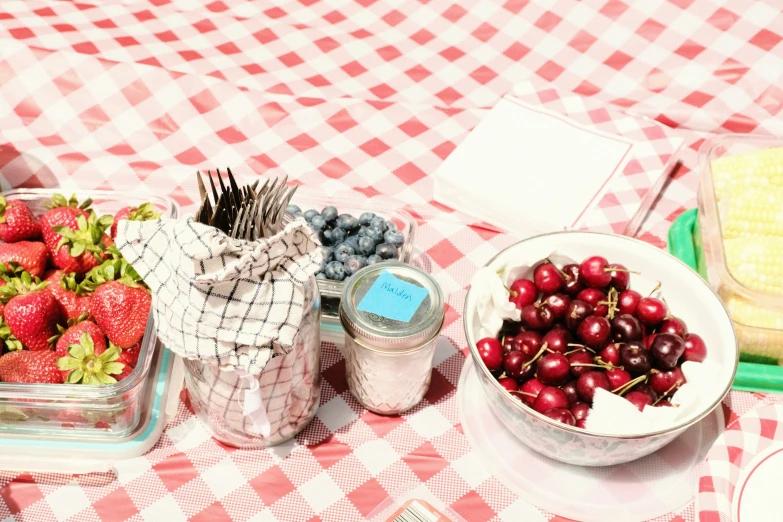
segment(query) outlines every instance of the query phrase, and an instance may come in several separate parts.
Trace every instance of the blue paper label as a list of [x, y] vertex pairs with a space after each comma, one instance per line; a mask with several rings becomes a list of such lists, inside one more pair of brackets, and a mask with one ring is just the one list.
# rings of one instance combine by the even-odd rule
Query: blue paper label
[[382, 316], [386, 318], [403, 322], [409, 322], [421, 304], [428, 294], [427, 290], [416, 285], [399, 279], [384, 269], [357, 306], [358, 310]]

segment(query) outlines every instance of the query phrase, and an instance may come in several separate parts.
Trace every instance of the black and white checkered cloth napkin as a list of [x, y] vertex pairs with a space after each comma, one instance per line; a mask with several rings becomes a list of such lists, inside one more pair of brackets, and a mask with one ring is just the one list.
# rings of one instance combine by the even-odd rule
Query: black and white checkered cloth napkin
[[312, 231], [302, 218], [298, 218], [273, 237], [252, 242], [231, 238], [216, 228], [201, 224], [191, 219], [143, 221], [120, 221], [115, 245], [152, 290], [154, 314], [158, 335], [165, 346], [185, 358], [218, 364], [222, 369], [242, 371], [257, 376], [273, 356], [288, 353], [291, 349], [303, 315], [304, 285], [320, 268], [322, 255]]

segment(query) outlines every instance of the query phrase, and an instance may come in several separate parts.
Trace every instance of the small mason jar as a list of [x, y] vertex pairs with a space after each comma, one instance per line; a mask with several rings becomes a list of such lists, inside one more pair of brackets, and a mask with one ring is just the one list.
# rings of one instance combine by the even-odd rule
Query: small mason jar
[[[258, 376], [242, 375], [234, 371], [220, 369], [216, 364], [193, 360], [185, 360], [185, 383], [189, 393], [192, 407], [198, 416], [209, 428], [214, 438], [227, 445], [248, 449], [268, 447], [281, 443], [297, 435], [314, 418], [320, 402], [320, 318], [321, 310], [319, 293], [315, 278], [311, 277], [304, 286], [304, 312], [290, 352], [272, 358]], [[251, 417], [246, 415], [243, 407], [249, 392], [260, 388], [262, 402], [266, 411], [270, 428], [268, 436], [259, 433]]]
[[350, 391], [363, 406], [373, 412], [386, 415], [395, 415], [410, 409], [420, 402], [429, 388], [436, 342], [444, 321], [444, 299], [438, 284], [430, 275], [414, 266], [400, 263], [381, 263], [363, 268], [354, 274], [345, 286], [340, 306], [340, 319], [345, 332], [346, 377]]

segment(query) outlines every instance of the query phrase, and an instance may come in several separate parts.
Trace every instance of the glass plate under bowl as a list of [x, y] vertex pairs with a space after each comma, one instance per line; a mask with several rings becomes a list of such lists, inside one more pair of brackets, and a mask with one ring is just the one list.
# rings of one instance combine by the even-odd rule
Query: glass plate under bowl
[[[312, 209], [320, 210], [327, 206], [335, 206], [340, 214], [350, 214], [358, 218], [362, 213], [372, 212], [397, 225], [405, 240], [398, 253], [397, 261], [405, 263], [410, 262], [417, 226], [416, 221], [409, 213], [401, 209], [397, 209], [390, 205], [381, 203], [372, 206], [361, 204], [346, 198], [330, 197], [319, 198], [309, 194], [303, 195], [296, 193], [290, 203], [300, 207], [303, 212]], [[340, 328], [339, 315], [339, 305], [344, 286], [344, 281], [337, 281], [318, 279], [318, 285], [322, 300], [322, 310], [321, 323], [329, 328]]]
[[[136, 428], [140, 421], [143, 384], [149, 371], [154, 350], [157, 345], [157, 337], [152, 317], [150, 313], [136, 369], [125, 379], [112, 385], [94, 386], [51, 384], [0, 383], [0, 433], [28, 434], [32, 436], [50, 436], [55, 435], [76, 439], [105, 438], [107, 433], [119, 437], [125, 436]], [[99, 215], [114, 214], [124, 206], [136, 206], [148, 201], [165, 216], [176, 218], [179, 212], [176, 203], [171, 199], [143, 194], [121, 194], [110, 191], [76, 191], [76, 195], [80, 202], [88, 198], [93, 198], [93, 207]], [[9, 191], [3, 194], [7, 201], [24, 201], [38, 217], [45, 211], [44, 203], [63, 191], [48, 189], [19, 189]], [[71, 193], [62, 193], [68, 198]]]

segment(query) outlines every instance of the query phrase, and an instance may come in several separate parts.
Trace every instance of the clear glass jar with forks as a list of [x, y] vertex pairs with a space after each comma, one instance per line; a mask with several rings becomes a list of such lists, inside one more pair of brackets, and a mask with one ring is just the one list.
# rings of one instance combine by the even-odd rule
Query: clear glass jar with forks
[[[314, 277], [310, 277], [303, 286], [303, 312], [291, 349], [286, 354], [273, 342], [274, 356], [257, 376], [237, 370], [223, 370], [216, 364], [199, 360], [185, 360], [185, 382], [194, 411], [208, 427], [216, 439], [228, 445], [245, 448], [261, 448], [281, 443], [295, 436], [314, 418], [320, 401], [320, 330], [321, 306], [318, 286]], [[259, 189], [259, 182], [240, 189], [229, 170], [229, 183], [225, 185], [219, 176], [220, 191], [209, 176], [210, 192], [198, 176], [203, 202], [195, 220], [223, 230], [229, 237], [251, 241], [270, 237], [279, 232], [294, 219], [284, 211], [297, 187], [287, 188], [284, 179], [264, 183]]]

